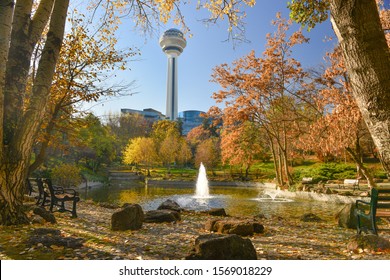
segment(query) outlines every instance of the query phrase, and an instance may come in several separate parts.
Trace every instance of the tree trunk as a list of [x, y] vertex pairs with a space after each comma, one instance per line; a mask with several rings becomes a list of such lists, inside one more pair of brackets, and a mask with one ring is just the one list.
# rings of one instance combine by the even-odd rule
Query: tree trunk
[[0, 162], [2, 162], [3, 140], [3, 130], [4, 106], [4, 87], [5, 83], [6, 67], [9, 51], [9, 44], [11, 37], [12, 23], [14, 6], [15, 4], [13, 0], [0, 0]]
[[[26, 217], [22, 210], [23, 194], [29, 166], [32, 148], [35, 138], [40, 126], [50, 94], [50, 89], [63, 38], [68, 5], [70, 0], [55, 1], [54, 8], [49, 10], [54, 0], [42, 0], [38, 9], [34, 17], [34, 21], [30, 23], [30, 39], [34, 37], [39, 30], [43, 30], [43, 25], [47, 17], [51, 14], [48, 34], [39, 64], [28, 106], [25, 112], [21, 107], [13, 113], [18, 114], [17, 121], [14, 125], [13, 129], [8, 131], [9, 135], [4, 135], [5, 143], [2, 153], [2, 160], [0, 164], [0, 223], [5, 225], [22, 223], [26, 221]], [[9, 97], [15, 96], [13, 109], [19, 106], [19, 96], [26, 93], [19, 90], [25, 88], [24, 83], [28, 74], [24, 71], [16, 72], [7, 68], [6, 70], [11, 72], [19, 76], [14, 81], [19, 85], [10, 85], [7, 89], [7, 82], [4, 88]], [[20, 8], [19, 15], [24, 15], [19, 18], [27, 24], [26, 14], [26, 6], [21, 5], [30, 1], [20, 1], [19, 6], [15, 7]], [[17, 60], [13, 56], [17, 54], [9, 52], [9, 60], [14, 62]], [[13, 102], [13, 98], [8, 98], [8, 102]], [[42, 19], [35, 16], [42, 15]], [[17, 24], [16, 17], [13, 24]], [[5, 119], [4, 124], [8, 121]], [[29, 50], [28, 46], [25, 50]]]
[[281, 148], [282, 152], [283, 166], [285, 175], [286, 177], [288, 187], [290, 187], [292, 185], [293, 181], [292, 177], [288, 168], [288, 161], [287, 154], [286, 150], [282, 150]]
[[350, 78], [352, 91], [375, 144], [378, 149], [379, 154], [383, 167], [390, 177], [390, 77], [390, 52], [385, 39], [384, 33], [382, 29], [375, 0], [330, 0], [331, 19], [332, 24], [341, 46], [347, 69]]
[[374, 181], [372, 176], [367, 168], [365, 167], [358, 154], [354, 152], [351, 148], [346, 148], [346, 150], [348, 153], [353, 159], [359, 168], [360, 171], [366, 179], [368, 183], [368, 186], [370, 189], [376, 186], [376, 184]]
[[271, 139], [269, 137], [270, 148], [271, 146], [272, 155], [274, 163], [274, 165], [275, 177], [277, 181], [277, 185], [280, 186], [282, 185], [282, 181], [280, 177], [278, 161], [277, 160], [277, 155], [275, 149], [275, 148]]

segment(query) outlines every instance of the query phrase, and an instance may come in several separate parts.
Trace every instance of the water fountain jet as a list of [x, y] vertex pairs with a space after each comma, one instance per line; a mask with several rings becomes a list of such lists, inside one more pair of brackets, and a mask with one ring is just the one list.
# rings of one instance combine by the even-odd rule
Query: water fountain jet
[[196, 184], [195, 198], [206, 198], [210, 197], [209, 192], [209, 186], [207, 177], [206, 170], [203, 164], [202, 162], [200, 165], [199, 172]]
[[281, 197], [281, 193], [280, 190], [273, 191], [269, 190], [265, 190], [261, 196], [255, 199], [256, 200], [263, 202], [291, 202], [292, 200], [287, 198]]

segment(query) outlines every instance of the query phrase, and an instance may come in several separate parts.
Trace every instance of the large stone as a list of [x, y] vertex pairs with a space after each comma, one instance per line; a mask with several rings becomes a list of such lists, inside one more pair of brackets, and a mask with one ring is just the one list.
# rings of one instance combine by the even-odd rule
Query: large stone
[[185, 258], [191, 260], [256, 260], [257, 258], [256, 251], [252, 243], [249, 239], [245, 239], [237, 235], [231, 234], [229, 235], [211, 234], [199, 236], [195, 241], [194, 252]]
[[256, 221], [240, 220], [229, 219], [227, 220], [210, 220], [206, 222], [205, 228], [207, 231], [225, 234], [236, 234], [241, 236], [245, 236], [252, 235], [255, 233], [264, 233], [264, 226]]
[[145, 217], [144, 222], [147, 223], [157, 223], [172, 222], [176, 222], [181, 220], [181, 216], [180, 216], [179, 212], [172, 210], [151, 210], [153, 211], [148, 211], [145, 213]]
[[160, 205], [157, 209], [158, 210], [171, 210], [179, 212], [183, 210], [182, 209], [180, 205], [176, 202], [170, 199], [168, 199]]
[[132, 230], [136, 230], [141, 228], [144, 220], [144, 213], [140, 205], [136, 204], [126, 204], [122, 209], [112, 214], [111, 221], [111, 226], [112, 230], [117, 231]]
[[301, 218], [301, 221], [306, 222], [319, 222], [324, 221], [321, 218], [316, 215], [312, 213], [306, 213], [308, 214], [304, 214]]
[[338, 225], [345, 228], [356, 229], [357, 227], [357, 219], [355, 213], [355, 203], [351, 203], [346, 205], [336, 214], [336, 218], [338, 221]]
[[212, 216], [227, 216], [226, 212], [224, 208], [213, 208], [205, 212], [208, 214]]
[[38, 206], [33, 209], [33, 213], [41, 217], [45, 220], [53, 224], [55, 224], [56, 223], [56, 219], [54, 215], [50, 212], [45, 209], [44, 207]]
[[390, 241], [382, 237], [376, 235], [368, 234], [364, 234], [360, 235], [356, 235], [354, 237], [353, 236], [347, 246], [347, 249], [354, 252], [369, 251], [374, 251], [389, 252], [390, 254]]

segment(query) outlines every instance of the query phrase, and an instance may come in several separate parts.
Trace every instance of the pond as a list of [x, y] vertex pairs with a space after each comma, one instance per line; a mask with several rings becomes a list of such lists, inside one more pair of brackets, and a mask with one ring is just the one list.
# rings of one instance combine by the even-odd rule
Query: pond
[[294, 217], [296, 218], [308, 213], [313, 213], [327, 220], [334, 220], [334, 215], [343, 208], [345, 204], [339, 204], [309, 200], [297, 200], [285, 199], [278, 197], [274, 200], [267, 195], [268, 189], [259, 187], [238, 187], [214, 186], [210, 187], [210, 196], [206, 198], [199, 198], [195, 197], [195, 187], [181, 186], [147, 186], [142, 183], [133, 182], [129, 183], [112, 184], [86, 190], [80, 195], [85, 199], [91, 199], [96, 202], [103, 202], [116, 203], [120, 205], [124, 203], [135, 203], [140, 204], [145, 211], [154, 210], [163, 202], [168, 199], [172, 199], [185, 209], [202, 211], [212, 208], [223, 207], [230, 216], [252, 216], [263, 214], [266, 216]]

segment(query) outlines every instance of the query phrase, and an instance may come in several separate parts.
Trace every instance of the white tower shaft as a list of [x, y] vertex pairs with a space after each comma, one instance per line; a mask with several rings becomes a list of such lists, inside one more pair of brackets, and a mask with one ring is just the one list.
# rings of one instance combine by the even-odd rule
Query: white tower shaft
[[166, 112], [166, 116], [169, 120], [173, 120], [177, 119], [178, 115], [178, 75], [177, 58], [174, 56], [168, 56], [168, 68], [167, 85], [167, 89]]

